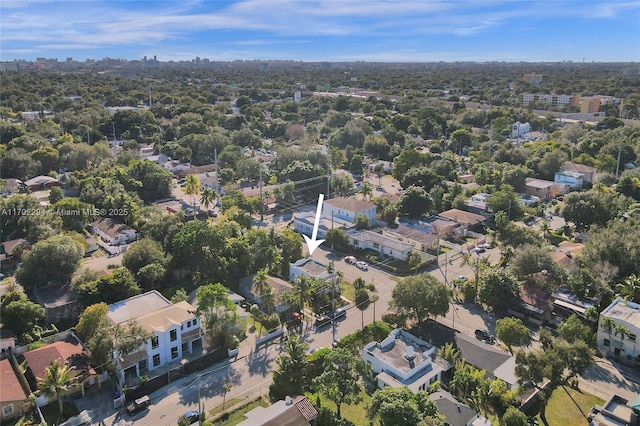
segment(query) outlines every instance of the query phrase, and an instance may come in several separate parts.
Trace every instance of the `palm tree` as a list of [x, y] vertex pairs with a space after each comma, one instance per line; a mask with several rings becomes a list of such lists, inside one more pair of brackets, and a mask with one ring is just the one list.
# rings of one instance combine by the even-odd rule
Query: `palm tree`
[[311, 284], [308, 277], [301, 275], [294, 280], [294, 290], [298, 297], [299, 301], [300, 314], [304, 315], [304, 308], [305, 304], [309, 297], [311, 289]]
[[186, 176], [185, 180], [184, 193], [191, 196], [191, 204], [195, 212], [195, 196], [199, 194], [201, 189], [200, 182], [198, 176], [194, 174], [191, 174]]
[[460, 358], [460, 353], [455, 347], [452, 342], [447, 342], [444, 346], [440, 348], [439, 353], [440, 357], [448, 362], [452, 365], [456, 365]]
[[362, 327], [364, 330], [364, 312], [368, 307], [371, 302], [369, 293], [366, 287], [365, 281], [360, 276], [353, 281], [353, 286], [355, 290], [355, 300], [356, 306], [361, 312]]
[[269, 287], [268, 278], [268, 268], [263, 268], [258, 270], [256, 274], [254, 275], [253, 280], [253, 287], [255, 290], [256, 294], [262, 295], [266, 292], [267, 287]]
[[222, 409], [223, 411], [225, 406], [226, 400], [226, 394], [230, 391], [233, 386], [233, 384], [229, 382], [223, 384], [223, 404]]
[[60, 414], [63, 410], [63, 399], [64, 395], [71, 387], [74, 380], [71, 376], [70, 368], [66, 364], [61, 364], [59, 360], [56, 360], [51, 362], [49, 366], [45, 369], [44, 378], [38, 378], [39, 384], [39, 389], [42, 394], [56, 397], [59, 404]]
[[374, 168], [374, 170], [378, 178], [379, 183], [378, 187], [381, 187], [381, 179], [384, 173], [384, 164], [382, 163], [378, 163]]
[[603, 329], [608, 333], [609, 337], [609, 352], [608, 350], [609, 356], [611, 353], [611, 338], [612, 332], [616, 326], [615, 322], [612, 318], [608, 317], [605, 316], [601, 321], [600, 325], [602, 329]]
[[264, 293], [261, 293], [260, 298], [261, 305], [263, 310], [266, 314], [270, 314], [274, 312], [275, 308], [275, 295], [273, 291], [272, 287], [268, 286], [265, 289]]
[[624, 342], [625, 337], [629, 336], [630, 332], [629, 329], [622, 325], [616, 325], [615, 328], [614, 332], [614, 336], [620, 335], [621, 350], [624, 346], [623, 342]]
[[213, 204], [217, 196], [217, 192], [212, 188], [208, 187], [203, 187], [202, 190], [201, 195], [200, 202], [205, 208], [207, 211], [209, 208], [209, 206]]
[[640, 276], [633, 274], [625, 279], [623, 283], [618, 285], [618, 289], [621, 295], [625, 300], [630, 301], [636, 303], [640, 303]]
[[364, 200], [369, 199], [370, 199], [373, 193], [373, 189], [371, 185], [368, 181], [363, 181], [363, 182], [360, 189], [360, 194], [362, 194]]
[[548, 221], [547, 220], [543, 220], [540, 224], [540, 226], [539, 227], [543, 234], [543, 237], [546, 242], [548, 235], [548, 234], [550, 230], [550, 225]]

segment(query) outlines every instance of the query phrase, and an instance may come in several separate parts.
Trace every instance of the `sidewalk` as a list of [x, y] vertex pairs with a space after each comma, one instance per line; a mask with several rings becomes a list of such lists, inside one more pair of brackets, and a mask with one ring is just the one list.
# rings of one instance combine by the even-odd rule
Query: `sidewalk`
[[[124, 413], [124, 407], [114, 408], [113, 398], [115, 389], [113, 382], [109, 381], [102, 384], [101, 389], [94, 389], [86, 393], [86, 395], [73, 400], [79, 411], [88, 410], [92, 410], [95, 415], [91, 423], [96, 425], [121, 426], [133, 425], [133, 421]], [[247, 338], [240, 343], [238, 357], [228, 358], [210, 366], [203, 370], [171, 381], [172, 393], [178, 392], [190, 383], [194, 381], [198, 376], [221, 367], [224, 363], [232, 363], [236, 361], [250, 356], [255, 349], [256, 333], [248, 333]], [[167, 396], [167, 386], [149, 394], [150, 399], [154, 402]]]

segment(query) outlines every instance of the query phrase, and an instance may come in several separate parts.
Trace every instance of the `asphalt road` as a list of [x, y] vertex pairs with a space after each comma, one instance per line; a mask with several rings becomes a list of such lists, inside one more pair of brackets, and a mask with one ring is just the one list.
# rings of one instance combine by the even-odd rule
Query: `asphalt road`
[[[197, 409], [198, 389], [205, 408], [210, 409], [223, 403], [223, 385], [231, 382], [233, 386], [225, 398], [229, 401], [266, 393], [271, 382], [271, 371], [276, 368], [276, 359], [281, 352], [281, 345], [277, 342], [259, 348], [255, 347], [255, 335], [250, 335], [240, 346], [238, 359], [226, 361], [202, 372], [198, 383], [198, 375], [194, 374], [179, 380], [150, 395], [153, 403], [149, 410], [132, 417], [119, 413], [105, 419], [105, 424], [167, 425], [171, 424], [175, 425], [180, 415], [189, 410]], [[346, 280], [351, 281], [360, 276], [367, 282], [375, 284], [380, 299], [362, 312], [352, 305], [348, 309], [346, 318], [321, 328], [316, 328], [311, 321], [304, 323], [301, 335], [311, 349], [331, 346], [334, 339], [338, 339], [361, 329], [363, 317], [365, 325], [374, 321], [374, 309], [376, 319], [380, 319], [387, 310], [396, 281], [385, 272], [371, 266], [365, 272], [352, 265], [346, 264], [341, 257], [322, 246], [313, 253], [313, 258], [327, 262], [333, 260], [337, 270], [342, 271]], [[452, 304], [452, 308], [445, 318], [437, 318], [440, 322], [449, 327], [454, 326], [460, 332], [471, 335], [476, 328], [486, 328], [495, 331], [495, 318], [473, 306]], [[470, 266], [460, 266], [459, 259], [447, 267], [447, 275], [452, 278], [463, 273], [472, 277], [473, 271]], [[493, 261], [497, 255], [497, 248], [484, 253]], [[441, 271], [436, 267], [431, 273], [442, 281]]]

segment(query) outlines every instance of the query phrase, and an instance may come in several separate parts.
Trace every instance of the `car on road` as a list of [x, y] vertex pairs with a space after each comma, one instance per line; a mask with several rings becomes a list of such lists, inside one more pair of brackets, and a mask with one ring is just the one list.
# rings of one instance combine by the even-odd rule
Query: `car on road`
[[366, 262], [362, 261], [357, 261], [355, 266], [364, 271], [367, 271], [368, 269], [368, 265]]
[[475, 336], [477, 339], [482, 341], [486, 343], [493, 344], [495, 341], [495, 337], [486, 330], [480, 329], [476, 329], [475, 332]]
[[186, 421], [188, 421], [188, 424], [193, 424], [199, 422], [200, 418], [200, 412], [196, 410], [192, 410], [194, 411], [189, 411], [182, 415], [180, 419], [179, 418], [179, 423]]
[[127, 406], [126, 410], [129, 415], [133, 415], [139, 412], [146, 410], [151, 404], [150, 398], [146, 395], [142, 397], [135, 400], [129, 405]]
[[344, 259], [345, 263], [350, 264], [355, 264], [356, 262], [356, 258], [353, 256], [346, 256]]
[[333, 319], [335, 319], [346, 318], [347, 312], [345, 308], [339, 308], [335, 310], [335, 311], [332, 315]]
[[488, 249], [492, 248], [490, 247], [492, 246], [488, 243], [483, 243], [485, 244], [481, 244], [477, 247], [481, 248]]
[[482, 247], [479, 247], [475, 248], [475, 250], [476, 254], [485, 253], [486, 251], [486, 249]]
[[315, 323], [316, 328], [322, 327], [330, 323], [331, 323], [331, 318], [325, 315], [321, 315], [316, 318]]
[[464, 275], [458, 275], [456, 278], [456, 280], [461, 281], [466, 281], [468, 278]]

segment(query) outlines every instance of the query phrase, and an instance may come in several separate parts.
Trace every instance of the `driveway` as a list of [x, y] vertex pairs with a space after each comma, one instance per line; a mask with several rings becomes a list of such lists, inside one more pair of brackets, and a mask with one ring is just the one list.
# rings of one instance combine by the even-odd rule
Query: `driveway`
[[118, 254], [118, 255], [111, 257], [104, 256], [102, 257], [89, 258], [84, 260], [83, 265], [88, 267], [90, 269], [98, 271], [105, 271], [109, 269], [109, 266], [115, 266], [116, 268], [122, 266], [122, 261], [123, 253]]

